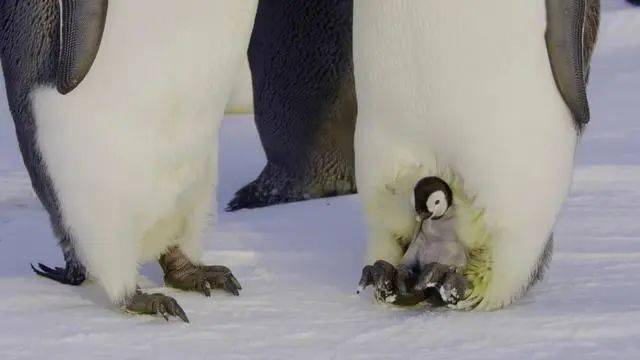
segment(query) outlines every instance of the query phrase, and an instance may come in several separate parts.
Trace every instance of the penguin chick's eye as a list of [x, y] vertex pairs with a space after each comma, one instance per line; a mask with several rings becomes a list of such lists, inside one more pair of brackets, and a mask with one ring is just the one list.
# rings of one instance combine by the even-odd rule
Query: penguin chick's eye
[[442, 191], [437, 191], [431, 194], [430, 194], [426, 202], [426, 206], [429, 212], [433, 213], [433, 217], [438, 217], [443, 215], [446, 211], [448, 207], [445, 193]]

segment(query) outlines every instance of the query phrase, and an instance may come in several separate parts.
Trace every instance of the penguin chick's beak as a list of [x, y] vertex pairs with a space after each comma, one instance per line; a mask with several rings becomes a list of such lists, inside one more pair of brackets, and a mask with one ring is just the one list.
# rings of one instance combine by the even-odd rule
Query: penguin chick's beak
[[417, 222], [421, 222], [425, 220], [427, 220], [431, 218], [433, 214], [429, 212], [421, 212], [417, 215], [416, 216], [416, 220]]

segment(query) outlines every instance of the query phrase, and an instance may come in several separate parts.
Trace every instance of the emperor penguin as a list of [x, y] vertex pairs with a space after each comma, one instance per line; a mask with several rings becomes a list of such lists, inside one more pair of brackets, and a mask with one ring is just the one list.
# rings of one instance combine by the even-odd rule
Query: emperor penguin
[[[491, 0], [476, 4], [468, 1], [413, 0], [403, 1], [374, 0], [354, 2], [354, 67], [359, 106], [359, 117], [355, 132], [356, 177], [368, 224], [367, 264], [381, 259], [375, 272], [384, 274], [379, 284], [391, 284], [411, 237], [414, 221], [412, 209], [406, 201], [416, 181], [426, 176], [439, 176], [450, 184], [456, 206], [456, 233], [469, 255], [464, 275], [471, 288], [455, 307], [463, 309], [499, 309], [519, 299], [543, 273], [551, 254], [553, 227], [571, 182], [575, 151], [580, 135], [589, 119], [589, 109], [585, 90], [599, 22], [599, 0]], [[399, 294], [387, 297], [394, 303], [407, 303]]]
[[258, 177], [238, 191], [226, 208], [230, 211], [327, 196], [355, 193], [353, 138], [357, 111], [352, 58], [352, 22], [353, 0], [288, 0], [276, 1], [264, 0], [259, 3], [248, 53], [252, 77], [255, 122], [268, 163]]
[[217, 145], [218, 129], [235, 74], [236, 65], [247, 48], [258, 0], [229, 1], [213, 0], [178, 1], [174, 0], [40, 0], [36, 1], [3, 1], [0, 5], [0, 52], [9, 102], [22, 155], [34, 189], [49, 215], [54, 233], [60, 244], [67, 266], [53, 268], [42, 264], [34, 270], [39, 274], [66, 284], [80, 284], [88, 274], [96, 279], [111, 300], [131, 312], [188, 318], [175, 299], [159, 294], [147, 294], [136, 285], [138, 266], [144, 261], [159, 260], [164, 271], [166, 285], [211, 296], [211, 289], [220, 288], [237, 295], [241, 286], [226, 267], [204, 265], [199, 260], [201, 249], [200, 233], [207, 220], [217, 176]]

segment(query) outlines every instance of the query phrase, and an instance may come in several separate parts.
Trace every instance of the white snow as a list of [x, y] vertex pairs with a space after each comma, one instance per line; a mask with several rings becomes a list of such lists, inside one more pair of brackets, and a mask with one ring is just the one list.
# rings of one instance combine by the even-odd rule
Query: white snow
[[[265, 162], [251, 116], [227, 116], [221, 132], [220, 173], [218, 223], [205, 231], [206, 261], [230, 266], [245, 288], [238, 298], [216, 291], [213, 298], [167, 289], [158, 289], [177, 298], [192, 321], [187, 325], [173, 319], [170, 324], [157, 317], [127, 315], [110, 306], [101, 290], [92, 283], [79, 287], [63, 286], [35, 276], [28, 266], [31, 261], [60, 266], [63, 262], [42, 207], [34, 196], [19, 155], [3, 89], [0, 93], [0, 324], [0, 359], [127, 359], [282, 358], [321, 359], [431, 358], [476, 359], [634, 359], [640, 354], [640, 175], [640, 10], [624, 5], [622, 0], [602, 0], [605, 10], [601, 40], [593, 65], [590, 91], [593, 118], [580, 147], [573, 189], [557, 226], [555, 255], [545, 280], [519, 303], [501, 311], [482, 313], [415, 308], [405, 309], [372, 303], [368, 292], [355, 296], [365, 239], [358, 196], [310, 201], [258, 210], [225, 213], [222, 209], [235, 190], [257, 175]], [[152, 263], [141, 268], [145, 286], [161, 287], [162, 277], [159, 267]]]

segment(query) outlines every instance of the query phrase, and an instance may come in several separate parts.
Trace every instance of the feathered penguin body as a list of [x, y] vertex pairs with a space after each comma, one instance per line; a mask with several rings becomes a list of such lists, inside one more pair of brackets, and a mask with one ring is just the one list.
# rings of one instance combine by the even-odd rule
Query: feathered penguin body
[[417, 0], [400, 2], [378, 1], [356, 2], [354, 13], [354, 60], [360, 112], [355, 135], [357, 185], [365, 208], [370, 238], [366, 262], [371, 263], [379, 259], [398, 264], [411, 237], [414, 217], [406, 199], [417, 180], [426, 176], [455, 177], [454, 196], [465, 200], [459, 205], [459, 239], [469, 251], [468, 279], [475, 287], [472, 300], [459, 306], [493, 309], [507, 305], [522, 295], [539, 272], [555, 221], [571, 182], [574, 153], [578, 137], [575, 119], [557, 84], [551, 65], [562, 61], [548, 52], [548, 13], [545, 1], [521, 1], [497, 0], [475, 5], [460, 1]]
[[245, 53], [258, 1], [236, 1], [110, 0], [100, 50], [91, 69], [82, 83], [69, 94], [61, 95], [55, 88], [45, 85], [34, 88], [30, 95], [37, 132], [37, 144], [57, 196], [64, 224], [80, 260], [105, 289], [110, 299], [117, 302], [136, 291], [137, 266], [144, 261], [157, 258], [170, 246], [179, 245], [184, 254], [197, 263], [200, 250], [200, 232], [207, 218], [212, 193], [217, 177], [217, 140], [218, 129], [233, 82], [237, 64]]

